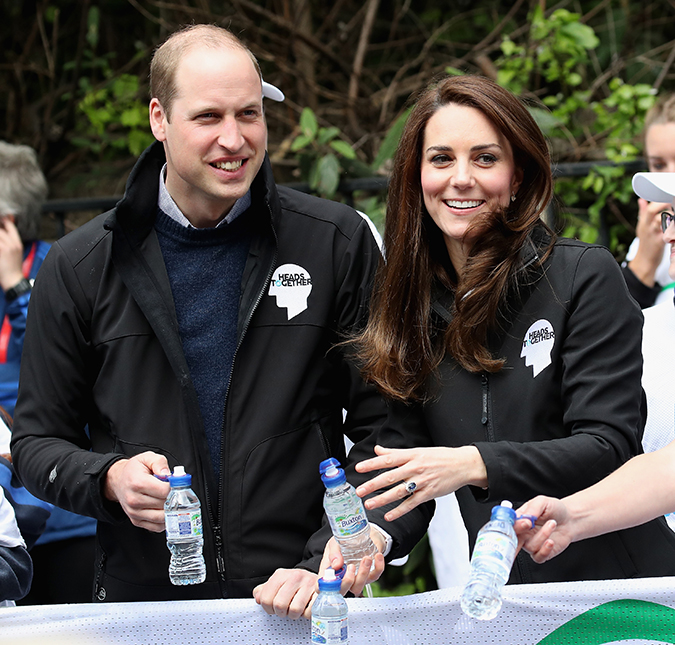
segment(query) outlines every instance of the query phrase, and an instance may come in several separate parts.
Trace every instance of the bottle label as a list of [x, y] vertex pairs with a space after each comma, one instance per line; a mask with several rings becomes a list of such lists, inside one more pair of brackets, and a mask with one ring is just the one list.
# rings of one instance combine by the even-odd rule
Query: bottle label
[[517, 541], [514, 537], [498, 532], [488, 532], [478, 535], [474, 548], [472, 559], [472, 564], [480, 560], [481, 564], [495, 569], [504, 580], [508, 579], [516, 553]]
[[340, 644], [344, 645], [348, 643], [348, 619], [346, 616], [327, 619], [312, 616], [311, 635], [311, 642], [325, 644]]
[[368, 522], [361, 500], [354, 495], [349, 496], [337, 503], [333, 502], [328, 517], [333, 534], [337, 537], [350, 537], [367, 528]]
[[193, 537], [202, 537], [202, 521], [201, 510], [176, 510], [174, 511], [169, 511], [165, 513], [165, 519], [167, 539], [183, 539]]

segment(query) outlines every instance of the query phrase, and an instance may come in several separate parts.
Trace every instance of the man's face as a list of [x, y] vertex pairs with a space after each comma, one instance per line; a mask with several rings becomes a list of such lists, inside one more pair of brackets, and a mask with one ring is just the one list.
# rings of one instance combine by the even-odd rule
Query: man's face
[[263, 161], [267, 143], [267, 130], [263, 112], [261, 82], [253, 63], [245, 50], [225, 47], [217, 49], [195, 46], [183, 56], [176, 71], [176, 96], [171, 108], [170, 122], [162, 105], [154, 98], [150, 104], [150, 123], [155, 138], [164, 143], [167, 160], [166, 186], [169, 193], [189, 221], [198, 228], [214, 226], [227, 215], [234, 203], [247, 192]]

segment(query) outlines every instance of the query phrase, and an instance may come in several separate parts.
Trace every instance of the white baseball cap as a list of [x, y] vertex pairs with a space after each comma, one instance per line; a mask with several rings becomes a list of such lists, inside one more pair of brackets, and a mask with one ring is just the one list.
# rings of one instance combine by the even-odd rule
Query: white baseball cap
[[652, 202], [671, 203], [675, 197], [675, 173], [655, 172], [641, 172], [634, 175], [632, 182], [632, 186], [635, 193], [640, 197]]
[[280, 102], [284, 101], [285, 97], [282, 91], [272, 84], [268, 83], [263, 80], [262, 83], [262, 96], [275, 101]]

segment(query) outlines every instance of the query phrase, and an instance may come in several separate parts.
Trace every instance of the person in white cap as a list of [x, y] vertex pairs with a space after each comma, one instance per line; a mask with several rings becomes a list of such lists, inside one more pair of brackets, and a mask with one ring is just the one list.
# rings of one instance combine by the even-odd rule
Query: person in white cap
[[[345, 434], [358, 446], [370, 439], [386, 413], [381, 397], [365, 386], [337, 343], [361, 324], [380, 252], [366, 220], [350, 207], [276, 186], [269, 163], [263, 97], [280, 100], [284, 94], [263, 81], [251, 50], [227, 30], [211, 25], [192, 25], [171, 35], [155, 52], [151, 66], [150, 126], [157, 141], [142, 154], [128, 180], [125, 196], [115, 207], [57, 242], [45, 260], [31, 302], [12, 446], [17, 471], [28, 489], [54, 503], [99, 519], [94, 600], [109, 601], [250, 597], [253, 592], [266, 610], [291, 617], [302, 616], [313, 596], [323, 549], [331, 533], [323, 514], [319, 462], [331, 456], [346, 464]], [[163, 507], [170, 485], [154, 476], [167, 474], [178, 464], [183, 465], [202, 504], [206, 582], [177, 588], [169, 583]], [[392, 558], [410, 546], [373, 529], [376, 544]], [[370, 579], [370, 560], [356, 581], [355, 592]], [[371, 574], [377, 578], [385, 563], [379, 553]]]
[[[646, 453], [635, 457], [600, 482], [563, 499], [541, 496], [534, 498], [518, 509], [518, 513], [537, 516], [536, 526], [531, 528], [529, 521], [516, 523], [521, 546], [539, 563], [547, 562], [564, 551], [572, 543], [609, 532], [636, 526], [665, 514], [671, 527], [675, 506], [675, 414], [673, 398], [665, 386], [671, 379], [674, 354], [671, 350], [672, 343], [663, 341], [671, 336], [675, 326], [673, 301], [645, 310], [645, 372], [648, 380], [643, 382], [648, 398], [648, 416], [644, 440]], [[664, 242], [669, 255], [669, 276], [675, 281], [675, 214], [672, 207], [675, 201], [675, 173], [637, 173], [633, 179], [633, 189], [642, 199], [663, 204], [659, 219]], [[661, 425], [654, 420], [654, 410]], [[658, 382], [654, 380], [660, 373], [662, 377]]]
[[[661, 202], [654, 202], [641, 198], [637, 201], [639, 209], [636, 230], [636, 237], [631, 244], [622, 267], [625, 280], [631, 294], [643, 309], [672, 299], [673, 280], [669, 277], [670, 252], [664, 246], [660, 226], [659, 214], [668, 204]], [[664, 95], [648, 112], [645, 119], [644, 138], [645, 157], [650, 172], [675, 172], [675, 95]]]

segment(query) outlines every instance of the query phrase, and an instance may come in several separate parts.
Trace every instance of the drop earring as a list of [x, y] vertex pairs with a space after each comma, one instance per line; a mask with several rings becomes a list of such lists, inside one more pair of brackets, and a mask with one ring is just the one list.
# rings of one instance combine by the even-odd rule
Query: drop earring
[[512, 193], [511, 198], [511, 202], [515, 202], [516, 198], [516, 194], [514, 193]]

